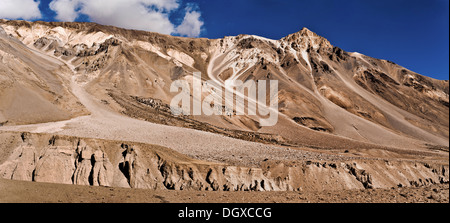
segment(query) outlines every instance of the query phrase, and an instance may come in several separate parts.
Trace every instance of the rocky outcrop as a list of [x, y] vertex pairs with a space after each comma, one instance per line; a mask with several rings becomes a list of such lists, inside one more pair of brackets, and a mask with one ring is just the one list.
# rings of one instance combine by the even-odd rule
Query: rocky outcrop
[[135, 146], [127, 145], [124, 144], [120, 147], [124, 149], [122, 162], [119, 163], [119, 167], [132, 188], [159, 189], [179, 190], [218, 191], [278, 191], [293, 190], [289, 186], [287, 180], [275, 179], [271, 179], [270, 174], [264, 173], [262, 169], [228, 166], [216, 164], [201, 164], [196, 161], [189, 162], [177, 161], [167, 158], [160, 154], [146, 151]]
[[67, 184], [102, 186], [111, 186], [113, 178], [113, 167], [106, 155], [101, 148], [94, 149], [86, 144], [83, 140], [62, 140], [57, 137], [52, 137], [49, 141], [48, 145], [40, 148], [32, 145], [29, 141], [28, 134], [22, 134], [23, 145], [16, 148], [8, 160], [4, 163], [0, 165], [0, 177], [7, 179], [41, 182]]
[[346, 167], [349, 171], [349, 173], [351, 173], [357, 180], [363, 184], [364, 188], [368, 189], [372, 189], [373, 187], [372, 183], [372, 179], [371, 175], [367, 173], [364, 169], [360, 169], [358, 168], [356, 163], [349, 165], [348, 163]]
[[311, 191], [383, 188], [418, 186], [425, 186], [433, 184], [449, 182], [449, 170], [448, 165], [441, 165], [415, 162], [397, 161], [362, 161], [334, 163], [306, 161], [288, 164], [281, 162], [274, 162], [266, 161], [258, 168], [241, 167], [198, 161], [177, 153], [165, 148], [137, 143], [124, 143], [109, 141], [56, 136], [23, 134], [13, 137], [9, 141], [16, 139], [18, 143], [12, 143], [10, 154], [6, 161], [0, 163], [0, 177], [7, 179], [66, 184], [138, 188], [145, 189], [190, 190], [197, 191]]
[[33, 45], [38, 49], [41, 49], [48, 45], [52, 43], [53, 41], [45, 37], [42, 37], [37, 40], [36, 41]]
[[74, 175], [73, 184], [83, 185], [106, 186], [111, 186], [113, 181], [113, 167], [104, 151], [99, 148], [95, 150], [89, 146], [83, 141], [80, 141], [80, 145], [78, 145], [77, 150], [78, 158], [75, 163], [76, 168], [77, 167], [76, 171]]

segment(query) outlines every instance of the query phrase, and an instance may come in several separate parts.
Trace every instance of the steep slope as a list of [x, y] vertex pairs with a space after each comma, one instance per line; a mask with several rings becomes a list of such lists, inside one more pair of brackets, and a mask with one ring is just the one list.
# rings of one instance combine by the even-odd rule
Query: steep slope
[[42, 57], [39, 52], [33, 51], [15, 39], [7, 36], [3, 29], [0, 26], [0, 125], [8, 125], [38, 123], [57, 121], [69, 119], [81, 115], [87, 115], [88, 113], [73, 95], [69, 88], [67, 77], [71, 72], [63, 67], [60, 61]]
[[[146, 32], [128, 30], [88, 23], [54, 23], [14, 21], [1, 20], [0, 24], [7, 33], [27, 46], [67, 64], [76, 73], [76, 81], [85, 86], [87, 91], [112, 109], [132, 117], [163, 124], [194, 128], [249, 140], [283, 144], [343, 149], [349, 147], [378, 148], [375, 144], [406, 149], [428, 149], [427, 144], [448, 145], [449, 130], [448, 81], [440, 81], [425, 77], [387, 61], [375, 59], [356, 53], [348, 53], [337, 47], [332, 46], [330, 42], [307, 29], [278, 40], [271, 40], [256, 36], [244, 35], [214, 40], [182, 38]], [[174, 117], [164, 109], [176, 94], [170, 92], [170, 84], [176, 80], [187, 80], [192, 82], [193, 72], [202, 72], [203, 81], [212, 80], [220, 87], [227, 80], [278, 80], [280, 85], [278, 94], [280, 115], [278, 125], [271, 127], [262, 127], [259, 122], [260, 116], [202, 116]], [[227, 104], [232, 112], [236, 109]]]
[[[445, 144], [448, 137], [448, 81], [439, 81], [416, 74], [386, 61], [366, 57], [359, 54], [349, 54], [338, 48], [333, 46], [325, 39], [304, 28], [300, 33], [293, 34], [279, 41], [275, 41], [253, 36], [245, 36], [231, 37], [221, 41], [220, 46], [225, 48], [216, 50], [219, 62], [215, 61], [218, 68], [215, 72], [215, 76], [242, 80], [253, 79], [278, 79], [280, 83], [280, 108], [282, 112], [292, 118], [300, 124], [316, 130], [329, 132], [359, 140], [379, 143], [376, 138], [384, 140], [400, 140], [393, 135], [405, 135], [425, 141]], [[234, 69], [231, 76], [227, 74], [229, 67], [243, 67], [239, 69]], [[376, 77], [369, 72], [375, 73]]]

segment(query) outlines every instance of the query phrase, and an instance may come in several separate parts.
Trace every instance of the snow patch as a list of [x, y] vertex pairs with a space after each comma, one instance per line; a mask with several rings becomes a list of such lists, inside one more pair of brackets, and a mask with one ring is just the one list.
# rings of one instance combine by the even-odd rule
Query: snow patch
[[170, 50], [167, 51], [167, 54], [176, 60], [182, 63], [191, 67], [193, 67], [195, 63], [195, 60], [191, 57], [185, 53], [183, 52], [178, 51], [170, 49]]
[[160, 48], [148, 42], [138, 41], [134, 44], [140, 47], [145, 50], [155, 53], [159, 56], [167, 60], [171, 60], [172, 59], [168, 56], [162, 53]]
[[202, 52], [201, 54], [201, 58], [204, 60], [207, 60], [208, 56], [206, 53]]
[[303, 50], [301, 53], [302, 57], [306, 62], [307, 63], [310, 70], [312, 71], [312, 67], [309, 60], [309, 56], [306, 50]]
[[81, 32], [83, 33], [73, 33], [70, 38], [68, 42], [69, 44], [74, 45], [81, 44], [85, 44], [89, 47], [91, 47], [96, 43], [102, 43], [106, 41], [106, 40], [115, 37], [112, 35], [108, 35], [102, 32], [98, 32], [93, 34], [88, 34]]

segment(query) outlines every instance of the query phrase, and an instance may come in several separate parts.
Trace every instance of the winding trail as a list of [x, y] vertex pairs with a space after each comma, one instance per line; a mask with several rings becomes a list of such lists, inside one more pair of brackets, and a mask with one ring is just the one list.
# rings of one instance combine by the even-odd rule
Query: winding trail
[[[77, 74], [73, 66], [58, 58], [43, 54], [37, 51], [42, 56], [52, 60], [57, 59], [72, 71], [70, 82], [71, 91], [90, 112], [90, 116], [83, 116], [68, 120], [57, 122], [35, 124], [31, 125], [11, 126], [4, 126], [0, 127], [0, 131], [43, 133], [89, 138], [134, 142], [151, 144], [166, 147], [194, 158], [214, 162], [222, 162], [237, 165], [253, 166], [266, 159], [279, 160], [296, 160], [321, 158], [325, 158], [326, 155], [312, 152], [289, 149], [231, 138], [216, 134], [190, 129], [157, 124], [130, 118], [115, 112], [84, 90], [83, 84], [77, 82]], [[67, 78], [61, 74], [61, 78]]]
[[[90, 116], [83, 116], [63, 121], [30, 125], [12, 126], [0, 126], [0, 131], [43, 133], [78, 137], [143, 143], [162, 146], [197, 159], [213, 162], [218, 162], [244, 166], [256, 166], [265, 159], [286, 161], [295, 160], [346, 160], [348, 157], [324, 153], [312, 152], [307, 150], [291, 149], [278, 146], [255, 143], [197, 130], [157, 124], [131, 118], [120, 114], [112, 110], [86, 91], [83, 84], [77, 81], [78, 75], [73, 65], [61, 59], [50, 55], [44, 54], [30, 47], [36, 54], [46, 59], [58, 62], [63, 69], [71, 72], [60, 73], [60, 78], [65, 79], [70, 83], [70, 90], [90, 112]], [[208, 76], [220, 86], [225, 84], [216, 78], [213, 69], [218, 55], [213, 55], [208, 68]], [[294, 125], [298, 126], [294, 121], [283, 114], [279, 113], [284, 122], [288, 121]], [[247, 99], [244, 95], [238, 94], [238, 96]]]

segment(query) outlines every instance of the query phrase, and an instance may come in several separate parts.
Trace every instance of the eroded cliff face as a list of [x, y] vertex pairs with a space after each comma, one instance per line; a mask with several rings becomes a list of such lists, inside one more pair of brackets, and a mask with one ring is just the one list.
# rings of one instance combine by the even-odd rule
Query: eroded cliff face
[[0, 173], [3, 178], [15, 180], [68, 184], [103, 186], [113, 186], [113, 174], [114, 170], [113, 166], [102, 148], [95, 148], [81, 140], [69, 139], [61, 139], [57, 137], [52, 137], [48, 139], [48, 145], [45, 146], [33, 145], [32, 135], [23, 133], [20, 137], [23, 142], [20, 145], [13, 149], [7, 161], [2, 163]]
[[0, 141], [0, 177], [7, 179], [64, 184], [70, 184], [115, 187], [127, 187], [145, 189], [206, 191], [312, 191], [354, 189], [382, 188], [420, 186], [441, 183], [449, 183], [449, 167], [445, 165], [406, 161], [358, 160], [350, 162], [330, 162], [300, 161], [293, 163], [272, 162], [268, 161], [262, 163], [260, 167], [253, 168], [232, 166], [224, 164], [212, 163], [195, 160], [162, 147], [142, 144], [78, 138], [62, 136], [56, 136], [22, 133], [1, 133]]

